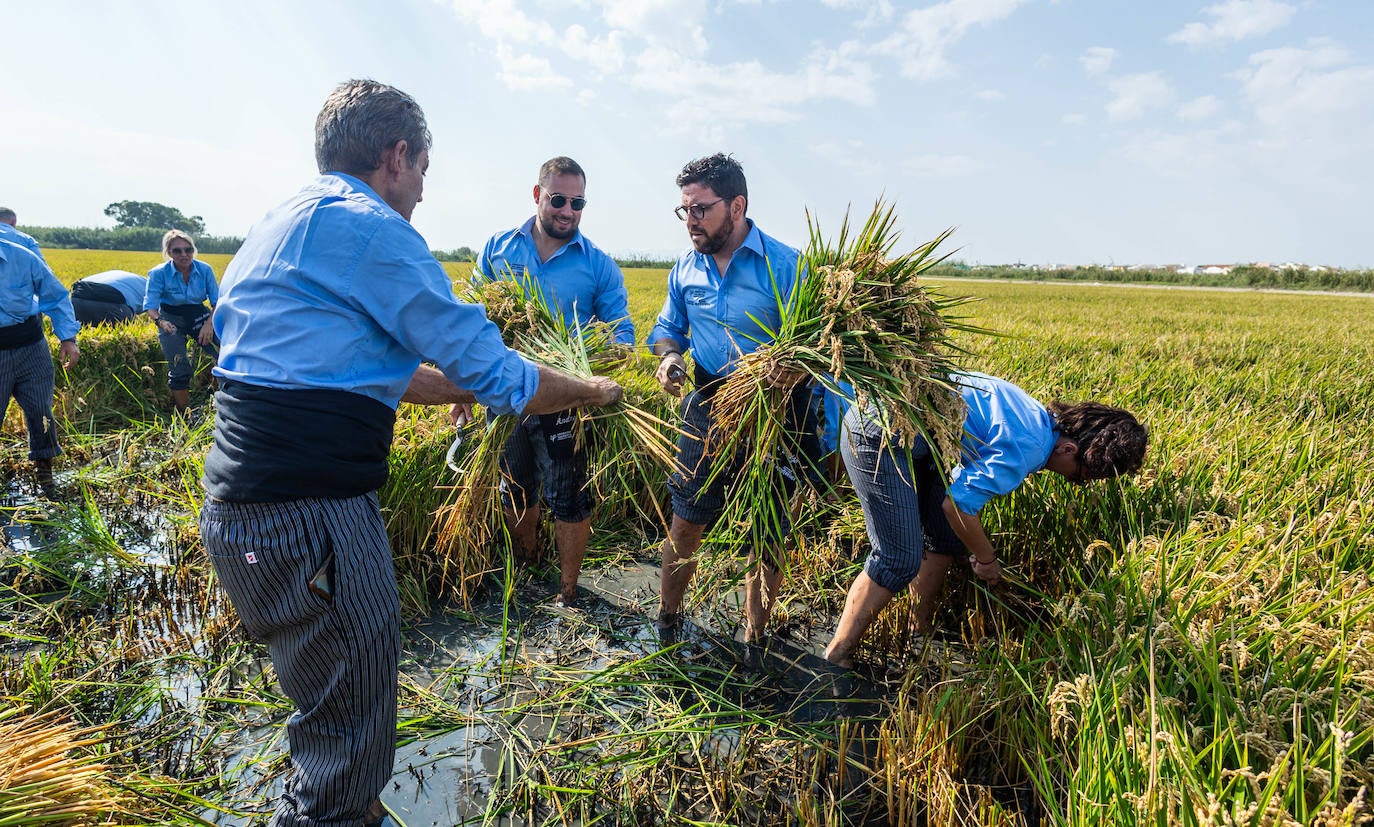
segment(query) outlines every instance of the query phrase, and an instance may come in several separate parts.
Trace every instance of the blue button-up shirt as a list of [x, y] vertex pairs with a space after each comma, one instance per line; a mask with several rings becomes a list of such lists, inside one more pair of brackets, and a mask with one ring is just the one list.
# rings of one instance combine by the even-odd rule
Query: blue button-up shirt
[[461, 303], [455, 298], [451, 282], [417, 230], [361, 180], [335, 171], [321, 176], [271, 212], [253, 228], [225, 273], [222, 299], [213, 318], [221, 345], [216, 375], [253, 385], [287, 389], [338, 389], [369, 396], [395, 409], [421, 359], [434, 363], [454, 384], [469, 390], [496, 414], [518, 413], [532, 398], [538, 386], [538, 367], [504, 345], [499, 331], [479, 306]]
[[158, 308], [162, 305], [189, 305], [207, 303], [213, 308], [219, 303], [219, 286], [209, 265], [199, 260], [192, 260], [192, 270], [188, 279], [185, 283], [172, 261], [169, 260], [149, 271], [147, 287], [142, 309], [145, 311]]
[[8, 326], [22, 323], [40, 312], [47, 315], [52, 323], [54, 333], [59, 340], [75, 339], [80, 326], [75, 317], [67, 289], [59, 282], [42, 258], [30, 252], [26, 247], [0, 239], [0, 326]]
[[960, 511], [966, 514], [975, 514], [993, 497], [1007, 494], [1016, 489], [1028, 476], [1044, 467], [1058, 438], [1053, 418], [1044, 406], [1016, 385], [1001, 379], [978, 373], [953, 375], [967, 408], [961, 447], [961, 462], [952, 472], [948, 494]]
[[31, 236], [19, 230], [5, 222], [0, 222], [0, 240], [18, 244], [31, 251], [41, 259], [43, 258], [39, 243]]
[[647, 341], [651, 346], [666, 337], [691, 350], [696, 365], [717, 376], [733, 373], [735, 360], [774, 338], [767, 330], [776, 330], [780, 320], [780, 306], [788, 301], [798, 281], [799, 251], [764, 234], [750, 220], [750, 232], [739, 248], [733, 253], [724, 274], [720, 273], [712, 256], [688, 249], [676, 262], [668, 275], [668, 296]]
[[138, 274], [122, 270], [110, 270], [84, 277], [79, 281], [110, 286], [118, 290], [125, 300], [126, 304], [136, 309], [141, 308], [147, 293], [147, 277]]
[[569, 328], [595, 320], [614, 325], [616, 342], [633, 346], [635, 340], [633, 324], [629, 316], [627, 292], [622, 272], [614, 261], [578, 231], [545, 262], [541, 262], [533, 234], [534, 216], [521, 227], [495, 235], [488, 241], [473, 268], [473, 280], [523, 279], [528, 273], [527, 294], [532, 286], [539, 290], [546, 304], [560, 312]]

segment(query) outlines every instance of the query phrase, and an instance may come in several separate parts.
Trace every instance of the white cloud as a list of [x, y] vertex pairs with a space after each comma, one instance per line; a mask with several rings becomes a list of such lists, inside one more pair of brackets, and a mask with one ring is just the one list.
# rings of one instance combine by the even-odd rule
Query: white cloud
[[1069, 113], [1064, 115], [1061, 119], [1063, 123], [1071, 125], [1078, 125], [1083, 124], [1086, 120], [1085, 116], [1080, 113]]
[[703, 0], [599, 0], [604, 21], [613, 30], [620, 30], [635, 38], [645, 40], [650, 48], [662, 48], [697, 56], [704, 55], [709, 47], [704, 32], [704, 21], [709, 11], [708, 3]]
[[1008, 17], [1028, 0], [946, 0], [931, 6], [908, 12], [902, 20], [898, 31], [872, 47], [875, 53], [895, 58], [900, 62], [902, 75], [927, 80], [951, 74], [954, 68], [945, 53], [974, 26], [988, 24]]
[[723, 64], [697, 60], [665, 50], [647, 49], [634, 58], [635, 71], [631, 80], [635, 86], [661, 94], [670, 101], [667, 115], [675, 122], [693, 123], [712, 121], [737, 123], [748, 122], [783, 123], [801, 119], [800, 105], [825, 98], [868, 106], [876, 99], [873, 89], [874, 74], [867, 64], [853, 60], [846, 49], [835, 51], [818, 49], [810, 56], [806, 65], [794, 73], [781, 73], [769, 69], [756, 60]]
[[510, 88], [522, 91], [530, 91], [566, 89], [573, 85], [571, 80], [556, 73], [547, 59], [528, 54], [515, 54], [508, 45], [498, 45], [496, 53], [499, 66], [498, 78]]
[[533, 20], [517, 7], [516, 0], [452, 0], [451, 5], [460, 18], [474, 22], [485, 37], [499, 43], [509, 42], [524, 43], [538, 42], [545, 43], [552, 41], [555, 30], [546, 22]]
[[1288, 23], [1296, 11], [1295, 6], [1276, 0], [1227, 0], [1221, 3], [1202, 9], [1203, 14], [1212, 18], [1210, 22], [1191, 22], [1167, 38], [1169, 42], [1175, 42], [1193, 46], [1200, 46], [1223, 41], [1239, 41], [1247, 38], [1260, 36], [1279, 29]]
[[1220, 109], [1219, 100], [1214, 96], [1209, 95], [1198, 97], [1179, 106], [1177, 113], [1179, 119], [1187, 121], [1204, 121], [1214, 116]]
[[1115, 97], [1106, 107], [1109, 116], [1114, 120], [1129, 120], [1141, 117], [1150, 110], [1169, 105], [1175, 97], [1172, 88], [1159, 72], [1148, 72], [1128, 75], [1110, 80], [1108, 84]]
[[1116, 49], [1105, 47], [1093, 47], [1088, 49], [1079, 57], [1079, 61], [1090, 75], [1098, 75], [1109, 71], [1118, 53]]
[[1262, 123], [1285, 132], [1328, 126], [1337, 130], [1342, 125], [1370, 128], [1374, 108], [1374, 65], [1353, 65], [1353, 60], [1344, 47], [1324, 38], [1309, 41], [1308, 48], [1287, 47], [1258, 52], [1250, 56], [1249, 66], [1234, 75], [1241, 80], [1243, 94]]
[[809, 150], [828, 165], [845, 169], [856, 174], [868, 177], [877, 177], [882, 175], [887, 168], [873, 147], [865, 145], [862, 141], [852, 139], [842, 143], [832, 142], [824, 142], [812, 145]]
[[602, 37], [592, 37], [582, 25], [574, 24], [568, 28], [558, 44], [564, 53], [573, 59], [591, 66], [603, 75], [617, 72], [623, 68], [626, 60], [624, 50], [625, 33], [618, 31], [613, 31]]
[[995, 89], [985, 89], [975, 93], [979, 99], [989, 101], [999, 101], [1005, 99], [1005, 94], [999, 90]]

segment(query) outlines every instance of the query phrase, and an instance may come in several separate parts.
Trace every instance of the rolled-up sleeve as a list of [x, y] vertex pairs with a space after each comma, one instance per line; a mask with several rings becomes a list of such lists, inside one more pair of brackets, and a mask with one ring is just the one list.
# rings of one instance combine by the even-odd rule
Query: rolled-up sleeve
[[[481, 306], [457, 301], [451, 283], [441, 265], [430, 256], [418, 258], [392, 255], [368, 255], [368, 273], [356, 275], [349, 289], [360, 306], [401, 345], [435, 365], [454, 385], [471, 391], [480, 403], [499, 414], [520, 413], [533, 397], [539, 382], [538, 366], [504, 344], [498, 327], [487, 318]], [[375, 251], [416, 249], [412, 242], [390, 237], [394, 233], [410, 230], [387, 222], [370, 242]], [[395, 284], [414, 284], [414, 290], [395, 290]]]

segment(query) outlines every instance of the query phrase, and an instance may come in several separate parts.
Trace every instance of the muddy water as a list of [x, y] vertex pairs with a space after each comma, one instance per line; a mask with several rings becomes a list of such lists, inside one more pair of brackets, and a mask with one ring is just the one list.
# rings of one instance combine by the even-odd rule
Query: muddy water
[[[415, 725], [416, 738], [398, 748], [392, 780], [381, 797], [398, 824], [435, 827], [471, 823], [526, 824], [549, 816], [511, 799], [508, 791], [531, 773], [541, 754], [578, 739], [594, 740], [634, 734], [616, 730], [632, 719], [652, 727], [671, 723], [629, 708], [636, 702], [628, 698], [618, 706], [621, 718], [576, 709], [550, 699], [572, 684], [643, 659], [673, 658], [667, 683], [690, 694], [699, 680], [703, 699], [729, 709], [736, 703], [760, 716], [812, 727], [841, 719], [862, 720], [878, 711], [875, 686], [853, 676], [837, 680], [819, 656], [825, 640], [773, 639], [763, 646], [746, 646], [735, 639], [743, 594], [725, 594], [710, 611], [688, 620], [680, 633], [667, 640], [649, 622], [657, 602], [658, 569], [649, 563], [584, 572], [578, 608], [567, 609], [549, 604], [554, 575], [527, 577], [515, 591], [507, 609], [494, 599], [469, 616], [447, 615], [407, 627], [402, 668], [402, 729], [416, 716], [416, 696], [405, 689], [412, 683], [444, 697], [443, 721]], [[725, 759], [741, 748], [741, 724], [728, 716], [702, 743]], [[280, 790], [280, 773], [267, 783], [257, 769], [247, 769], [240, 787], [267, 808]], [[249, 755], [281, 748], [277, 726], [267, 728]], [[219, 824], [254, 824], [256, 819], [206, 815]], [[504, 801], [493, 800], [496, 787], [506, 789]]]
[[[542, 786], [595, 789], [588, 811], [604, 814], [625, 802], [617, 788], [651, 772], [657, 756], [637, 743], [646, 738], [670, 742], [669, 761], [688, 748], [719, 768], [748, 763], [755, 778], [771, 770], [758, 756], [758, 741], [831, 743], [838, 722], [865, 722], [879, 711], [878, 697], [890, 691], [853, 676], [837, 677], [819, 657], [834, 623], [831, 617], [792, 618], [765, 646], [746, 646], [737, 639], [743, 599], [739, 589], [715, 596], [692, 614], [679, 633], [665, 639], [649, 622], [657, 608], [658, 568], [645, 561], [584, 571], [578, 609], [551, 606], [555, 572], [519, 573], [508, 602], [495, 595], [469, 613], [449, 612], [404, 628], [400, 732], [392, 780], [382, 795], [397, 824], [434, 826], [470, 823], [523, 824], [549, 820]], [[246, 704], [227, 711], [217, 697], [254, 697], [243, 690], [269, 668], [261, 647], [222, 648], [218, 635], [202, 635], [218, 616], [214, 604], [177, 594], [185, 572], [174, 535], [162, 514], [125, 504], [103, 514], [118, 545], [148, 565], [114, 573], [119, 605], [110, 608], [123, 622], [114, 638], [135, 642], [144, 659], [140, 676], [157, 684], [158, 700], [138, 717], [140, 729], [165, 739], [143, 754], [149, 765], [175, 776], [198, 777], [206, 753], [195, 751], [209, 732], [225, 786], [211, 798], [236, 814], [205, 810], [201, 817], [218, 825], [264, 824], [281, 789], [286, 755], [283, 708]], [[59, 476], [52, 488], [18, 476], [8, 483], [5, 515], [57, 510], [81, 501], [80, 485]], [[22, 554], [48, 541], [42, 529], [20, 519], [5, 526], [6, 547]], [[603, 758], [624, 770], [590, 777], [567, 769], [569, 761], [597, 762]], [[852, 739], [857, 763], [869, 764], [868, 741]], [[684, 739], [671, 731], [683, 721], [702, 730]], [[640, 797], [672, 791], [656, 786]]]

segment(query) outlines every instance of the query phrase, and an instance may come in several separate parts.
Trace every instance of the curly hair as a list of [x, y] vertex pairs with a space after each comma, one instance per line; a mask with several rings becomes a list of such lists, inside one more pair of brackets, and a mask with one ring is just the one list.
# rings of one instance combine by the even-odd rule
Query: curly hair
[[1148, 431], [1129, 411], [1095, 402], [1070, 403], [1050, 402], [1047, 407], [1055, 418], [1060, 435], [1077, 444], [1084, 480], [1110, 479], [1121, 475], [1134, 474], [1142, 467], [1148, 442]]
[[737, 197], [742, 196], [746, 198], [746, 214], [748, 202], [747, 184], [742, 167], [737, 160], [722, 153], [696, 159], [687, 163], [674, 181], [679, 188], [694, 184], [701, 184], [708, 187], [719, 197], [726, 201], [727, 205]]

